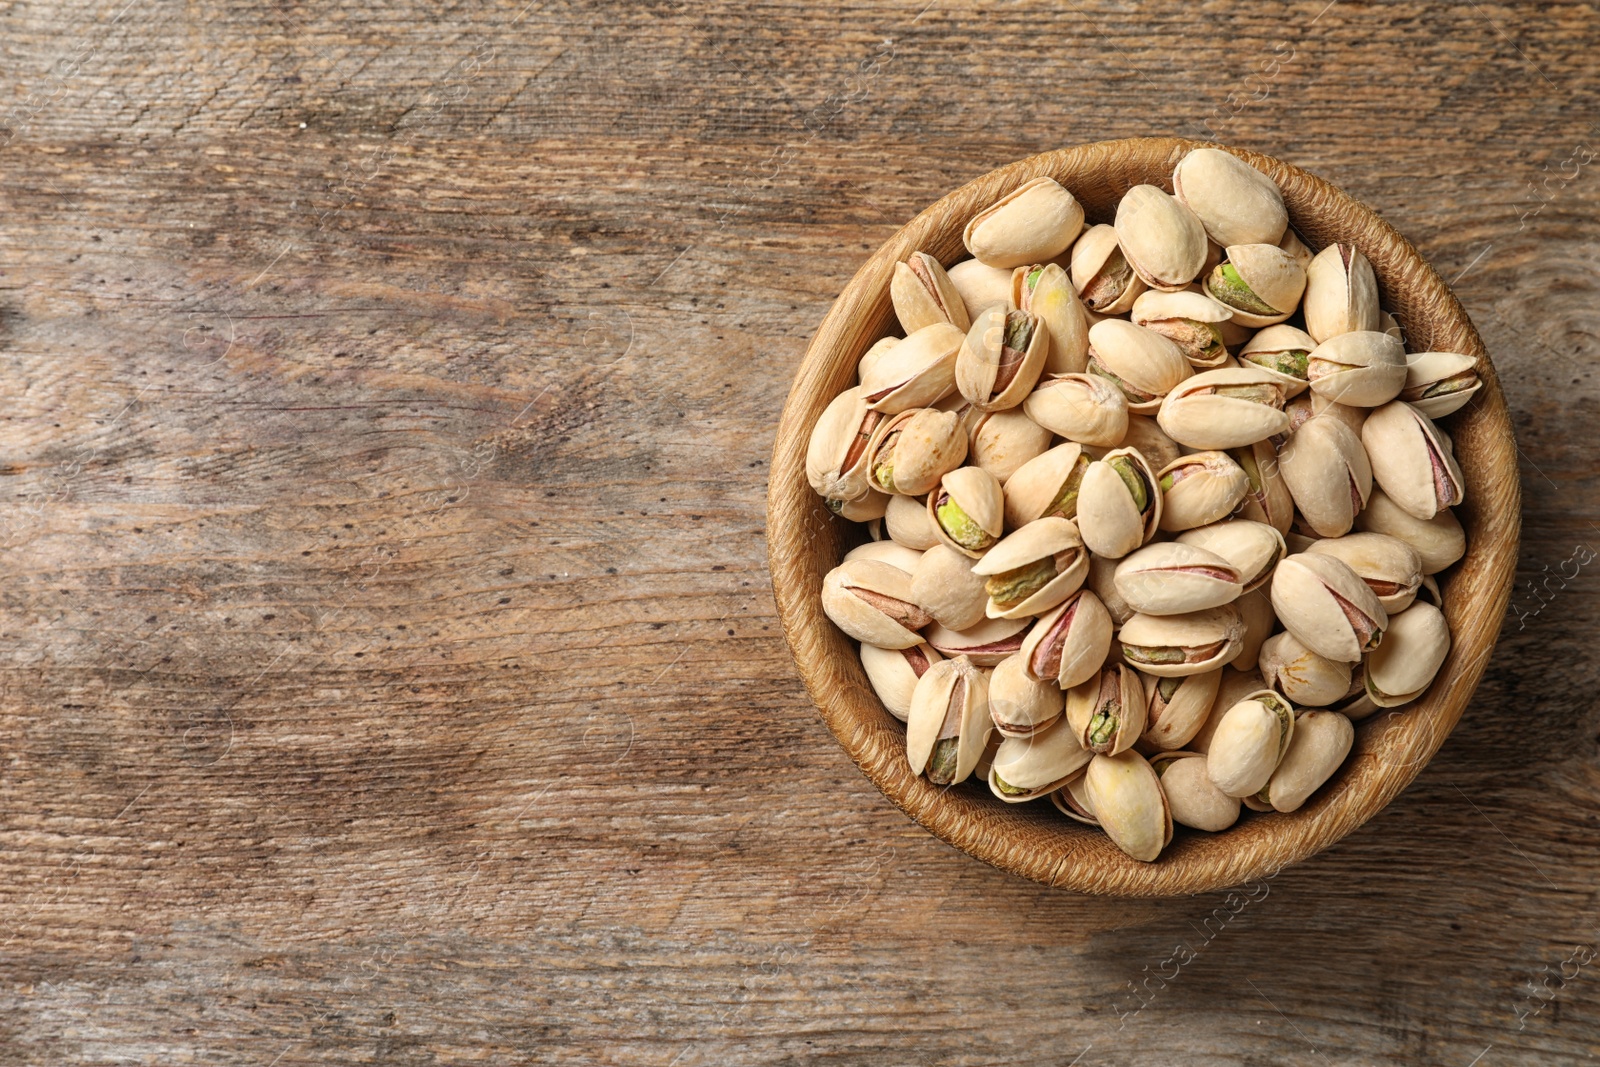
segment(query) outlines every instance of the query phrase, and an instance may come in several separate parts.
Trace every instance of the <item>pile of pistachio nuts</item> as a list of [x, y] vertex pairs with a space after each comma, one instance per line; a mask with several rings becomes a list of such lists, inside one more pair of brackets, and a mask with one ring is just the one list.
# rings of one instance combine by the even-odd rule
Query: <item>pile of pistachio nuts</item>
[[1049, 799], [1064, 816], [1100, 828], [1130, 857], [1153, 862], [1172, 839], [1174, 823], [1213, 833], [1235, 825], [1242, 810], [1293, 812], [1330, 779], [1352, 750], [1356, 721], [1421, 697], [1446, 658], [1451, 639], [1434, 576], [1463, 557], [1466, 538], [1450, 508], [1463, 499], [1463, 477], [1440, 419], [1463, 407], [1482, 385], [1471, 355], [1408, 351], [1368, 259], [1349, 243], [1312, 251], [1293, 230], [1276, 183], [1229, 152], [1196, 148], [1175, 166], [1171, 194], [1151, 184], [1129, 188], [1110, 223], [1089, 225], [1073, 193], [1048, 177], [1034, 178], [971, 218], [963, 234], [969, 257], [948, 267], [919, 250], [895, 266], [890, 295], [904, 336], [883, 337], [859, 361], [859, 382], [829, 403], [809, 439], [807, 478], [835, 514], [866, 525], [869, 537], [824, 578], [822, 608], [859, 647], [866, 674], [888, 712], [905, 723], [905, 753], [912, 772], [944, 786], [980, 776], [1003, 803]]

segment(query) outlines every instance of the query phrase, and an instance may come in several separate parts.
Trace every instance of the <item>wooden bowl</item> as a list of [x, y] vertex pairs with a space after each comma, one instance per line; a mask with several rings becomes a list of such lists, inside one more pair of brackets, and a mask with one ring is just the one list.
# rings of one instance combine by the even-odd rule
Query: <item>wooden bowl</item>
[[1513, 583], [1519, 533], [1519, 492], [1515, 444], [1502, 390], [1477, 333], [1457, 298], [1411, 245], [1370, 209], [1322, 179], [1271, 157], [1227, 148], [1273, 178], [1283, 192], [1292, 224], [1315, 251], [1336, 240], [1354, 244], [1373, 262], [1385, 306], [1403, 322], [1410, 351], [1445, 350], [1478, 355], [1484, 386], [1468, 406], [1444, 420], [1466, 479], [1466, 502], [1456, 510], [1469, 538], [1466, 557], [1439, 578], [1453, 640], [1451, 651], [1427, 696], [1399, 712], [1376, 715], [1358, 724], [1356, 745], [1342, 769], [1298, 813], [1249, 815], [1228, 832], [1209, 834], [1179, 829], [1173, 842], [1154, 864], [1132, 860], [1100, 833], [1063, 818], [1048, 801], [1006, 806], [977, 781], [940, 788], [911, 773], [904, 756], [904, 728], [884, 710], [865, 677], [856, 646], [826, 619], [818, 597], [824, 575], [841, 560], [848, 524], [832, 515], [807, 484], [804, 461], [810, 431], [829, 400], [854, 382], [858, 359], [872, 342], [898, 329], [888, 294], [893, 264], [920, 248], [948, 265], [965, 256], [961, 230], [972, 215], [1028, 179], [1048, 174], [1076, 194], [1091, 222], [1111, 220], [1117, 200], [1134, 184], [1152, 183], [1170, 191], [1173, 167], [1186, 152], [1205, 143], [1175, 138], [1141, 138], [1095, 143], [1036, 156], [989, 173], [937, 201], [876, 251], [848, 284], [822, 323], [796, 375], [776, 436], [769, 483], [769, 552], [774, 591], [787, 640], [813, 700], [835, 736], [868, 777], [905, 812], [947, 843], [1006, 871], [1078, 892], [1133, 896], [1171, 896], [1208, 891], [1267, 876], [1340, 840], [1389, 803], [1419, 773], [1460, 718], [1493, 648]]

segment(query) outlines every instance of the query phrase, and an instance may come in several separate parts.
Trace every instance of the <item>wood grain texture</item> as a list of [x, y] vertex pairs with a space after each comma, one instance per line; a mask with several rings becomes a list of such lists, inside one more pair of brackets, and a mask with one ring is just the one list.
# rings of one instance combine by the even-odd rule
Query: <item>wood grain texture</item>
[[[1600, 931], [1600, 721], [1592, 647], [1600, 633], [1596, 359], [1600, 356], [1597, 12], [1585, 3], [905, 4], [280, 3], [138, 3], [0, 4], [0, 517], [6, 581], [0, 587], [0, 1062], [8, 1064], [1056, 1064], [1567, 1064], [1600, 1055]], [[937, 197], [1005, 163], [1075, 143], [1155, 133], [1216, 139], [1302, 165], [1377, 209], [1452, 283], [1499, 369], [1521, 453], [1523, 549], [1504, 636], [1462, 721], [1414, 784], [1354, 835], [1244, 897], [1111, 902], [1050, 890], [973, 861], [904, 818], [853, 765], [813, 711], [781, 638], [766, 568], [766, 474], [777, 418], [810, 335], [869, 254]]]

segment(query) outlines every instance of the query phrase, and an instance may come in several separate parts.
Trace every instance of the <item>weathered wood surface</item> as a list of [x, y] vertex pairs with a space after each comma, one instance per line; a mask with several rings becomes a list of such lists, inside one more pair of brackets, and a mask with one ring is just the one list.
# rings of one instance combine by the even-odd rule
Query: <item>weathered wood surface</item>
[[[1595, 440], [1600, 291], [1600, 17], [1591, 4], [892, 4], [598, 4], [162, 5], [116, 1], [0, 8], [0, 348], [7, 402], [0, 416], [0, 636], [0, 1062], [21, 1064], [582, 1063], [1572, 1064], [1600, 1054], [1600, 712], [1594, 703], [1600, 503]], [[1215, 136], [1312, 168], [1374, 206], [1453, 279], [1503, 373], [1525, 461], [1523, 581], [1479, 699], [1435, 761], [1391, 808], [1330, 852], [1244, 894], [1159, 903], [1081, 899], [1000, 874], [938, 843], [902, 817], [847, 761], [807, 703], [778, 634], [764, 563], [764, 471], [774, 420], [810, 331], [864, 256], [928, 201], [997, 164], [1065, 143], [1154, 132]]]

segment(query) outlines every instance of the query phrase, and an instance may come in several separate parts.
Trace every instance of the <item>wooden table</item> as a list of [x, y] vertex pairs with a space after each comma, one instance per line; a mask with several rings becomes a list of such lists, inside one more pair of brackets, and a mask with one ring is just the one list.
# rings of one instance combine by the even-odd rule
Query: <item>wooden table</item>
[[[1600, 17], [1588, 3], [1116, 3], [590, 4], [168, 4], [4, 4], [0, 285], [3, 703], [0, 725], [0, 1064], [602, 1063], [607, 1064], [1570, 1064], [1600, 1054], [1600, 763], [1597, 758], [1600, 352]], [[1487, 680], [1461, 726], [1412, 790], [1339, 848], [1246, 892], [1162, 903], [1075, 898], [1000, 874], [936, 842], [890, 806], [844, 757], [807, 703], [777, 629], [765, 567], [763, 488], [773, 424], [809, 334], [863, 257], [927, 202], [995, 165], [1066, 143], [1152, 132], [1212, 136], [1308, 166], [1379, 209], [1453, 280], [1504, 374], [1524, 456], [1524, 574]]]

